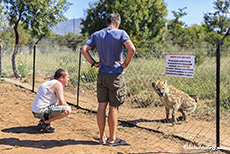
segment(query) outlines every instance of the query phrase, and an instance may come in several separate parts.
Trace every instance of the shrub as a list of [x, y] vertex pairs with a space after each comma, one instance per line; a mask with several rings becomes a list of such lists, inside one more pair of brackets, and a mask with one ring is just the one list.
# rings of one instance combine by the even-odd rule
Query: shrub
[[32, 67], [31, 66], [27, 64], [25, 60], [19, 60], [18, 63], [18, 70], [19, 74], [23, 77], [27, 77], [25, 76], [31, 71]]
[[81, 81], [84, 83], [92, 82], [96, 81], [97, 77], [97, 73], [98, 73], [96, 68], [95, 67], [91, 67], [90, 64], [87, 70], [83, 70], [81, 77]]

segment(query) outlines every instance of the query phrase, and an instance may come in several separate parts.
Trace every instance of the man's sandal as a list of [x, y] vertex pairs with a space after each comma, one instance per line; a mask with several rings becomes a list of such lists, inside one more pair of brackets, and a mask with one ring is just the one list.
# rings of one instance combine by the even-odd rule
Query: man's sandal
[[109, 142], [109, 138], [108, 138], [103, 142], [99, 141], [99, 144], [104, 145], [108, 143]]
[[46, 123], [44, 129], [45, 132], [48, 133], [53, 133], [57, 131], [52, 127], [51, 127], [50, 123]]
[[45, 123], [44, 120], [41, 119], [38, 124], [39, 129], [40, 128], [44, 128]]
[[109, 146], [114, 146], [121, 145], [125, 145], [127, 142], [125, 140], [119, 139], [117, 138], [114, 143], [108, 143]]

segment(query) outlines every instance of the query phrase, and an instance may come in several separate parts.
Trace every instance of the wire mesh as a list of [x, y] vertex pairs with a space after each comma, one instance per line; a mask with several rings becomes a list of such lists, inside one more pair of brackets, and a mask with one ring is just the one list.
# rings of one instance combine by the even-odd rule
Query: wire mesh
[[[215, 112], [216, 98], [216, 61], [215, 57], [208, 56], [209, 49], [202, 49], [206, 54], [195, 55], [196, 63], [194, 69], [194, 77], [190, 78], [166, 76], [165, 71], [166, 61], [165, 56], [168, 54], [177, 54], [190, 55], [195, 53], [194, 49], [187, 53], [174, 50], [165, 52], [159, 56], [155, 53], [149, 53], [148, 56], [135, 57], [125, 71], [127, 94], [125, 104], [119, 108], [119, 120], [136, 126], [143, 129], [137, 129], [130, 134], [130, 140], [136, 137], [145, 138], [143, 142], [150, 146], [156, 142], [160, 142], [164, 145], [164, 140], [170, 139], [172, 143], [167, 147], [170, 149], [180, 146], [180, 149], [188, 140], [191, 145], [204, 145], [214, 147], [216, 146], [216, 110]], [[77, 105], [77, 87], [79, 83], [79, 106], [88, 110], [97, 111], [98, 104], [97, 99], [96, 86], [98, 69], [91, 66], [83, 57], [79, 58], [80, 50], [74, 51], [65, 47], [56, 45], [48, 46], [43, 43], [47, 40], [43, 40], [37, 45], [36, 62], [36, 78], [35, 87], [38, 88], [43, 81], [51, 78], [55, 70], [62, 68], [68, 70], [70, 75], [70, 84], [64, 87], [66, 100]], [[198, 98], [197, 107], [195, 111], [189, 115], [189, 120], [187, 123], [182, 120], [180, 111], [176, 115], [177, 121], [176, 125], [172, 126], [172, 119], [171, 115], [172, 111], [170, 113], [169, 120], [166, 120], [165, 108], [161, 101], [159, 96], [153, 91], [152, 83], [159, 80], [163, 81], [167, 80], [167, 83], [183, 91], [188, 94], [194, 95]], [[221, 147], [230, 148], [230, 123], [229, 119], [230, 99], [230, 90], [229, 86], [230, 78], [229, 73], [230, 59], [227, 55], [221, 57], [221, 89], [220, 94], [221, 98], [220, 102], [221, 106], [220, 129], [220, 143]], [[21, 81], [30, 84], [32, 83], [32, 58], [33, 48], [29, 47], [20, 47], [16, 60], [17, 68], [20, 74], [24, 75]], [[9, 76], [13, 75], [11, 59], [13, 48], [2, 46], [2, 74]], [[157, 133], [161, 139], [155, 140], [148, 140], [153, 133]], [[91, 53], [95, 60], [98, 61], [98, 56], [93, 50]], [[178, 138], [184, 142], [179, 144]], [[79, 60], [81, 67], [79, 71]], [[141, 135], [144, 131], [145, 136]], [[77, 75], [80, 70], [80, 76]], [[149, 132], [148, 136], [145, 132]], [[80, 83], [78, 81], [80, 78]], [[172, 138], [172, 136], [177, 138]]]
[[[200, 55], [200, 61], [195, 64], [194, 71], [194, 78], [174, 77], [165, 75], [165, 64], [166, 62], [165, 57], [168, 53], [164, 53], [160, 58], [153, 54], [151, 56], [139, 58], [134, 58], [128, 67], [125, 71], [127, 90], [127, 94], [126, 103], [119, 108], [119, 120], [128, 122], [137, 126], [170, 135], [176, 136], [200, 145], [205, 145], [215, 147], [216, 145], [216, 112], [215, 108], [216, 102], [216, 59], [217, 58], [205, 55]], [[177, 113], [177, 123], [174, 127], [171, 123], [172, 119], [166, 120], [165, 108], [160, 101], [159, 96], [154, 91], [152, 87], [152, 82], [156, 82], [158, 80], [164, 81], [167, 80], [168, 84], [173, 86], [191, 95], [195, 96], [198, 100], [196, 110], [189, 116], [189, 120], [187, 123], [182, 120], [180, 112]], [[229, 77], [228, 73], [229, 63], [229, 57], [222, 57], [221, 72], [221, 132], [220, 136], [221, 140], [221, 146], [229, 149], [229, 117], [228, 119], [229, 111]], [[81, 81], [80, 106], [96, 111], [97, 106], [96, 91], [96, 76], [97, 72], [95, 68], [91, 68], [83, 57], [82, 64], [82, 70], [87, 73], [82, 74]], [[174, 94], [175, 97], [180, 97], [179, 94]], [[179, 53], [171, 53], [169, 53], [175, 55]], [[186, 55], [186, 52], [181, 54]]]

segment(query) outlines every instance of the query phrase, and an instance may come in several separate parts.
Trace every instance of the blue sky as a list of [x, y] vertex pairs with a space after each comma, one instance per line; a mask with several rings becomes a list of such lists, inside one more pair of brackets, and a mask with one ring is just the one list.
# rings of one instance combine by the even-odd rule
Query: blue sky
[[[167, 19], [172, 19], [173, 17], [173, 13], [172, 15], [171, 11], [178, 11], [178, 8], [182, 8], [186, 7], [188, 8], [184, 11], [188, 13], [187, 14], [186, 16], [182, 18], [182, 21], [186, 23], [188, 26], [192, 26], [194, 24], [198, 24], [200, 25], [203, 20], [204, 13], [211, 12], [209, 13], [213, 13], [215, 11], [213, 7], [214, 6], [213, 3], [215, 0], [165, 0], [166, 4], [167, 4], [168, 14]], [[85, 16], [83, 11], [89, 8], [89, 3], [97, 1], [98, 0], [68, 0], [66, 1], [70, 2], [74, 4], [70, 6], [70, 8], [65, 15], [66, 15], [66, 17], [70, 19], [77, 18], [84, 18]]]

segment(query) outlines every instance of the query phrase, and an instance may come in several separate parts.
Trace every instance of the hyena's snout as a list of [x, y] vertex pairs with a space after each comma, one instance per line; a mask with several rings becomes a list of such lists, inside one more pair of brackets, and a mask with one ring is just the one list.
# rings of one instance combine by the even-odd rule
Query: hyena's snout
[[163, 93], [160, 89], [156, 88], [157, 91], [160, 97], [163, 97], [164, 95], [164, 91]]
[[163, 97], [164, 93], [165, 92], [160, 91], [162, 90], [156, 87], [156, 83], [154, 82], [153, 81], [152, 86], [160, 97]]

